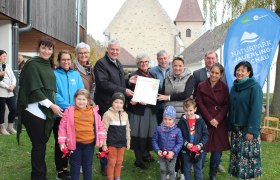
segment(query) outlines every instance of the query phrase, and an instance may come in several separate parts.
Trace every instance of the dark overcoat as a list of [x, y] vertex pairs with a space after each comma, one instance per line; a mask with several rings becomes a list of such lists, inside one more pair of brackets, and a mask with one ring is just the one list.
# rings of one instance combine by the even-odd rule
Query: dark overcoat
[[[229, 91], [227, 85], [220, 80], [216, 83], [214, 87], [211, 87], [211, 84], [209, 78], [199, 84], [197, 89], [196, 100], [198, 109], [201, 114], [207, 125], [209, 135], [208, 140], [204, 148], [205, 152], [217, 152], [226, 150], [230, 149], [229, 141], [228, 137], [227, 118], [227, 114], [229, 110]], [[219, 123], [217, 128], [216, 128], [210, 124], [210, 121], [215, 118]]]

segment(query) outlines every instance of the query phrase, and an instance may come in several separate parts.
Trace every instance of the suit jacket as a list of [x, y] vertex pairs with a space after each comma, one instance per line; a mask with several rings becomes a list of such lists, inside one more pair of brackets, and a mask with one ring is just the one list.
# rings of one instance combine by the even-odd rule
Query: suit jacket
[[111, 107], [111, 99], [112, 95], [116, 92], [121, 92], [125, 95], [126, 86], [123, 68], [119, 60], [116, 60], [117, 65], [115, 65], [112, 61], [111, 62], [106, 52], [104, 57], [97, 61], [95, 66], [94, 69], [94, 73], [96, 82], [95, 101], [97, 105], [99, 105], [100, 109], [99, 112], [101, 116]]
[[195, 99], [196, 95], [197, 87], [200, 82], [204, 81], [208, 78], [207, 76], [207, 72], [206, 67], [199, 69], [193, 72], [194, 82], [194, 91], [193, 96]]

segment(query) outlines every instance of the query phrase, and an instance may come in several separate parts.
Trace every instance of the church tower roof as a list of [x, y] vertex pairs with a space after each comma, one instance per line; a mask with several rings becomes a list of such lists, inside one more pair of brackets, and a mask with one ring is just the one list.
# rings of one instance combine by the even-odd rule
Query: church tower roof
[[175, 21], [176, 22], [204, 22], [204, 18], [203, 17], [197, 1], [198, 0], [182, 0], [181, 5], [176, 18]]

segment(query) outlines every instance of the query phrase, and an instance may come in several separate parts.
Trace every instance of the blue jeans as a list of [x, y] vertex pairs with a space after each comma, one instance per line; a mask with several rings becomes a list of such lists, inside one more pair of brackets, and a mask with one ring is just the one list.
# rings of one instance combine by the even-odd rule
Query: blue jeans
[[70, 156], [70, 168], [71, 179], [74, 180], [79, 180], [80, 170], [80, 166], [82, 166], [83, 172], [83, 179], [86, 180], [92, 180], [92, 165], [94, 150], [94, 143], [86, 144], [77, 143], [76, 145], [76, 149]]
[[[209, 175], [216, 176], [217, 173], [218, 167], [221, 161], [221, 156], [222, 152], [211, 152], [210, 161], [210, 166]], [[202, 157], [202, 167], [204, 167], [205, 160], [207, 155], [207, 152], [203, 152]]]
[[192, 163], [190, 157], [191, 159], [191, 157], [188, 152], [187, 153], [183, 153], [184, 170], [184, 175], [186, 180], [190, 180], [192, 179], [191, 176], [192, 167], [193, 165], [195, 179], [198, 180], [203, 180], [203, 173], [202, 162], [202, 158], [199, 159], [196, 163]]

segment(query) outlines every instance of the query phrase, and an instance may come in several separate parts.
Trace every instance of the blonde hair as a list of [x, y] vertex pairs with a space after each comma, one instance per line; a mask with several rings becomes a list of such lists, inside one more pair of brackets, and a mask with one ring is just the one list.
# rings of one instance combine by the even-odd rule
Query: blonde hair
[[81, 89], [77, 90], [74, 96], [74, 100], [76, 100], [77, 96], [82, 95], [84, 95], [86, 98], [88, 102], [87, 106], [91, 106], [94, 105], [93, 100], [92, 102], [91, 96], [88, 90], [84, 89]]
[[194, 99], [192, 98], [187, 98], [183, 103], [183, 109], [185, 110], [190, 107], [192, 106], [192, 107], [196, 108], [196, 103]]

